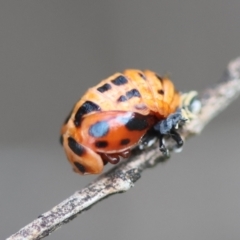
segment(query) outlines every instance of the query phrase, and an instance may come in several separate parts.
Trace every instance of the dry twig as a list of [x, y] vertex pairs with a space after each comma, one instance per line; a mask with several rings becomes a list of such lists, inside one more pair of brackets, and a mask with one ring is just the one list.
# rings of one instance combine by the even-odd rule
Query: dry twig
[[[155, 165], [164, 158], [158, 148], [153, 147], [141, 152], [136, 152], [128, 161], [124, 161], [105, 174], [102, 175], [92, 183], [83, 189], [77, 192], [49, 211], [41, 215], [31, 223], [7, 239], [10, 240], [20, 240], [27, 239], [29, 240], [40, 239], [47, 236], [57, 228], [76, 217], [77, 215], [102, 199], [112, 194], [122, 192], [129, 190], [140, 177], [140, 173], [145, 169]], [[207, 123], [228, 106], [233, 100], [237, 98], [240, 93], [240, 58], [234, 60], [230, 63], [221, 80], [219, 83], [212, 87], [207, 89], [201, 94], [202, 110], [198, 117], [188, 124], [183, 128], [181, 134], [184, 139], [200, 133]]]

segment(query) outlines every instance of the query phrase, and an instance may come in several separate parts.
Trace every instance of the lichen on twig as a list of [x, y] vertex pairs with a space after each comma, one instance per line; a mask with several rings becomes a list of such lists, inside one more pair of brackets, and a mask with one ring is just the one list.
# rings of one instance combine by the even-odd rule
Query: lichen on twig
[[[123, 192], [129, 190], [140, 177], [141, 172], [147, 168], [152, 167], [165, 158], [155, 145], [154, 146], [141, 152], [137, 150], [128, 161], [123, 161], [118, 165], [106, 173], [97, 178], [94, 182], [90, 184], [82, 190], [78, 191], [68, 198], [47, 212], [41, 215], [35, 220], [8, 238], [8, 240], [21, 240], [26, 239], [31, 240], [40, 239], [47, 236], [57, 228], [71, 220], [84, 210], [88, 210], [91, 206], [104, 198], [116, 193]], [[207, 89], [201, 93], [200, 98], [202, 105], [202, 109], [198, 116], [188, 124], [181, 130], [181, 135], [185, 140], [191, 136], [198, 134], [202, 131], [206, 124], [222, 111], [234, 100], [240, 95], [240, 58], [238, 58], [229, 63], [229, 64], [220, 82], [219, 82], [214, 86]]]

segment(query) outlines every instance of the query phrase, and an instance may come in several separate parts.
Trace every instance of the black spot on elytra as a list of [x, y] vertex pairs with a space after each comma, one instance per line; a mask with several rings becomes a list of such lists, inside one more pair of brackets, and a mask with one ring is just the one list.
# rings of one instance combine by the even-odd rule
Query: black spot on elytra
[[78, 162], [74, 162], [75, 167], [76, 167], [80, 172], [85, 173], [85, 171], [86, 171], [84, 166]]
[[124, 76], [121, 75], [116, 78], [116, 79], [110, 81], [113, 83], [113, 84], [118, 86], [126, 84], [128, 81]]
[[132, 131], [136, 130], [140, 131], [144, 130], [149, 127], [147, 120], [143, 118], [133, 117], [135, 118], [131, 118], [125, 125], [128, 130]]
[[121, 95], [117, 100], [118, 102], [122, 102], [127, 101], [127, 98], [123, 95]]
[[104, 148], [108, 146], [108, 142], [106, 141], [96, 141], [95, 144], [96, 147], [99, 148]]
[[76, 112], [75, 117], [74, 123], [77, 128], [80, 125], [82, 117], [86, 114], [87, 114], [94, 111], [100, 111], [101, 109], [98, 105], [93, 102], [89, 101], [85, 101], [83, 105], [79, 107], [78, 111]]
[[156, 74], [155, 75], [161, 83], [163, 82], [163, 78]]
[[162, 95], [164, 95], [164, 90], [160, 89], [162, 90], [158, 90], [158, 93]]
[[127, 92], [126, 93], [126, 97], [129, 99], [133, 97], [141, 97], [141, 95], [137, 89], [133, 89]]
[[102, 137], [108, 134], [109, 130], [109, 125], [107, 121], [100, 121], [96, 123], [92, 125], [91, 125], [88, 132], [89, 132], [89, 136], [90, 135], [93, 137]]
[[139, 76], [145, 80], [146, 80], [146, 76], [140, 72], [139, 73], [138, 72]]
[[107, 91], [111, 89], [111, 85], [107, 83], [101, 86], [102, 87], [97, 88], [98, 91], [102, 93]]
[[130, 139], [126, 138], [127, 139], [123, 139], [120, 141], [120, 145], [126, 145], [130, 143]]
[[75, 141], [76, 140], [71, 137], [68, 137], [68, 145], [69, 147], [76, 155], [81, 156], [85, 154], [86, 150], [83, 146]]
[[60, 144], [63, 145], [63, 136], [61, 135], [59, 139]]

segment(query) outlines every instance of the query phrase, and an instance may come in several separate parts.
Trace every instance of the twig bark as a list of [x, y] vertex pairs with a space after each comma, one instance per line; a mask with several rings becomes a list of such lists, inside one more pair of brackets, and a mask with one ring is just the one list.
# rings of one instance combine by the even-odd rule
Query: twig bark
[[[140, 177], [141, 172], [147, 168], [155, 166], [159, 162], [164, 160], [164, 157], [155, 145], [154, 146], [141, 152], [136, 151], [130, 159], [121, 163], [106, 173], [97, 178], [94, 182], [90, 184], [82, 190], [78, 191], [49, 211], [41, 215], [35, 220], [8, 238], [8, 240], [21, 240], [25, 239], [32, 240], [44, 238], [56, 229], [74, 218], [80, 213], [107, 196], [117, 193], [129, 190]], [[180, 133], [185, 140], [189, 137], [200, 133], [207, 123], [223, 110], [234, 100], [240, 95], [240, 57], [230, 62], [221, 80], [214, 86], [207, 89], [201, 94], [200, 99], [202, 103], [202, 109], [198, 117], [185, 126]], [[167, 147], [171, 148], [171, 144]]]

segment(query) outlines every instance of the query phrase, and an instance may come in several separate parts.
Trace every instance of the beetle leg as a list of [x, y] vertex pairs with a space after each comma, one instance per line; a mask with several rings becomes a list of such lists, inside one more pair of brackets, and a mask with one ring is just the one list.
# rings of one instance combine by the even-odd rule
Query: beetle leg
[[161, 152], [162, 152], [164, 156], [168, 156], [169, 154], [169, 150], [168, 150], [163, 142], [164, 135], [160, 134], [158, 138], [159, 140], [159, 148]]
[[183, 146], [183, 141], [180, 135], [175, 129], [171, 129], [170, 132], [171, 137], [175, 140], [177, 144], [177, 148], [179, 148]]
[[130, 156], [131, 152], [130, 150], [125, 150], [127, 151], [118, 153], [119, 155], [120, 156], [124, 158], [128, 158]]
[[112, 164], [116, 164], [120, 161], [120, 157], [118, 155], [114, 154], [110, 155], [112, 154], [107, 154], [101, 153], [101, 156], [104, 161], [107, 161], [111, 163]]

